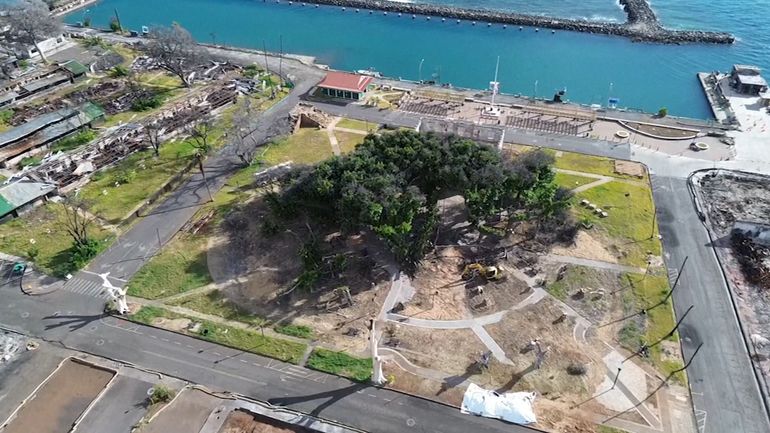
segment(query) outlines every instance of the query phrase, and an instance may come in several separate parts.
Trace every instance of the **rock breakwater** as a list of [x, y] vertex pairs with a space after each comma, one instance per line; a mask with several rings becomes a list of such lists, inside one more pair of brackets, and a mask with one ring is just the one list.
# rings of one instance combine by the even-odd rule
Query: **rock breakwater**
[[[694, 30], [674, 30], [663, 28], [647, 0], [619, 0], [627, 15], [627, 21], [623, 23], [614, 23], [576, 19], [556, 18], [482, 9], [470, 9], [439, 5], [415, 3], [406, 3], [384, 0], [305, 0], [288, 2], [298, 4], [315, 4], [400, 14], [427, 16], [476, 22], [553, 29], [627, 37], [634, 41], [670, 44], [699, 43], [730, 44], [736, 40], [730, 33]], [[274, 0], [262, 0], [266, 2]]]

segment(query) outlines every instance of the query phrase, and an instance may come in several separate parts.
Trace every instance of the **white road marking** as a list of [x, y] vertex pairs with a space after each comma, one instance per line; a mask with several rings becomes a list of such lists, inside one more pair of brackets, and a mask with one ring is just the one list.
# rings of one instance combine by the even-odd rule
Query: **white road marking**
[[262, 386], [266, 386], [267, 383], [259, 381], [243, 376], [235, 374], [220, 370], [207, 367], [176, 358], [163, 355], [154, 352], [148, 351], [142, 351], [143, 353], [179, 363], [206, 370], [210, 371], [216, 374], [220, 374], [232, 377], [237, 379], [244, 380], [251, 383]]

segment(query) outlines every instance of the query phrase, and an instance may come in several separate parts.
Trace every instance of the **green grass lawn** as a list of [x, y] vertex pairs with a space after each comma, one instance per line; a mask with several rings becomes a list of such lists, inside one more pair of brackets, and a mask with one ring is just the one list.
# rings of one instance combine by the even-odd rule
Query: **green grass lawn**
[[[194, 318], [188, 318], [193, 321], [201, 323], [200, 331], [196, 333], [186, 332], [199, 338], [245, 351], [296, 364], [301, 361], [307, 346], [301, 343], [265, 336], [258, 331], [232, 327]], [[153, 324], [154, 320], [161, 317], [172, 319], [185, 317], [160, 308], [144, 306], [136, 313], [129, 317], [139, 323]]]
[[570, 265], [561, 279], [550, 284], [545, 288], [549, 293], [556, 298], [563, 301], [578, 289], [588, 287], [601, 287], [600, 271], [594, 268], [581, 266], [574, 266]]
[[217, 290], [211, 292], [185, 296], [167, 304], [174, 305], [190, 309], [201, 313], [213, 315], [226, 319], [240, 322], [259, 327], [267, 323], [264, 319], [249, 313], [238, 306], [233, 304]]
[[348, 132], [340, 131], [335, 131], [334, 133], [338, 141], [339, 146], [342, 154], [346, 154], [352, 152], [357, 146], [363, 142], [365, 135], [357, 134]]
[[317, 370], [350, 378], [357, 381], [362, 382], [368, 381], [371, 377], [372, 367], [372, 360], [369, 358], [364, 359], [351, 356], [343, 352], [337, 352], [319, 348], [315, 348], [311, 354], [307, 362], [307, 367]]
[[[642, 339], [647, 345], [656, 342], [666, 335], [674, 328], [676, 321], [670, 298], [667, 302], [647, 312], [644, 329], [636, 329], [637, 336], [633, 334], [632, 330], [628, 330], [629, 335], [621, 336], [621, 342], [624, 342], [629, 350], [637, 350]], [[658, 275], [627, 274], [623, 276], [625, 281], [632, 289], [629, 294], [633, 296], [632, 300], [627, 296], [625, 300], [630, 302], [633, 312], [658, 304], [670, 291], [669, 282], [665, 274]], [[680, 361], [664, 360], [661, 351], [662, 347], [658, 345], [650, 349], [652, 364], [665, 375], [683, 366]], [[684, 374], [680, 372], [675, 377], [680, 383], [685, 384]], [[678, 334], [676, 333], [666, 340], [678, 342]]]
[[[160, 150], [160, 156], [156, 157], [152, 150], [141, 151], [132, 154], [112, 168], [99, 173], [92, 177], [92, 181], [82, 188], [80, 196], [87, 204], [90, 211], [110, 222], [117, 223], [121, 221], [133, 210], [188, 164], [195, 150], [192, 145], [185, 141], [174, 141], [161, 145]], [[128, 180], [128, 182], [115, 187], [116, 182]]]
[[362, 121], [353, 119], [344, 118], [336, 124], [336, 127], [350, 129], [359, 130], [368, 132], [372, 132], [376, 131], [379, 127], [379, 125], [375, 123]]
[[[555, 157], [555, 167], [562, 169], [608, 176], [638, 180], [642, 181], [646, 179], [640, 179], [636, 177], [619, 174], [614, 171], [614, 160], [607, 158], [562, 151], [561, 156]], [[555, 151], [546, 148], [546, 152], [556, 155]]]
[[[59, 275], [63, 265], [67, 263], [69, 258], [69, 249], [72, 245], [72, 239], [61, 222], [65, 214], [61, 204], [50, 203], [36, 208], [18, 218], [0, 224], [0, 251], [13, 255], [29, 258], [31, 249], [36, 248], [38, 252], [34, 262], [38, 269], [49, 275]], [[90, 235], [95, 239], [100, 241], [100, 249], [105, 249], [113, 239], [108, 232], [93, 224]], [[34, 244], [30, 241], [34, 239]]]
[[564, 173], [556, 172], [555, 180], [558, 185], [570, 190], [593, 182], [598, 179], [588, 177]]
[[179, 233], [132, 278], [128, 285], [128, 295], [149, 299], [157, 299], [174, 295], [208, 284], [212, 282], [207, 265], [206, 251], [207, 241], [205, 236]]
[[296, 164], [314, 164], [331, 157], [333, 154], [329, 140], [326, 131], [313, 128], [302, 128], [297, 133], [290, 136], [281, 138], [272, 143], [262, 155], [262, 161], [268, 165], [274, 165], [288, 161], [292, 161]]
[[310, 339], [314, 338], [314, 333], [313, 329], [307, 326], [301, 325], [288, 324], [284, 325], [278, 325], [273, 328], [276, 332], [287, 335], [299, 338]]
[[653, 232], [654, 207], [650, 188], [621, 182], [608, 182], [575, 195], [575, 204], [585, 198], [610, 214], [607, 218], [599, 218], [595, 216], [587, 209], [577, 204], [573, 207], [579, 219], [588, 218], [594, 223], [593, 232], [598, 232], [608, 238], [608, 242], [625, 256], [619, 261], [626, 264], [641, 267], [646, 267], [647, 251], [657, 256], [661, 255], [661, 245], [657, 235], [657, 226]]

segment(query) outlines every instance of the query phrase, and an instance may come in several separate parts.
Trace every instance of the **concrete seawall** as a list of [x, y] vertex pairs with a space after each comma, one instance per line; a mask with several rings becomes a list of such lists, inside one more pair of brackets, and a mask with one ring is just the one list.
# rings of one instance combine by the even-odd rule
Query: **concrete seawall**
[[[489, 10], [460, 8], [447, 6], [412, 3], [404, 3], [385, 0], [304, 0], [302, 1], [288, 1], [292, 4], [310, 4], [334, 6], [372, 11], [378, 11], [411, 15], [432, 16], [444, 19], [455, 19], [483, 23], [494, 23], [518, 26], [525, 26], [628, 37], [634, 41], [670, 44], [697, 43], [730, 44], [736, 40], [730, 33], [692, 30], [681, 31], [665, 29], [659, 23], [655, 14], [646, 0], [619, 0], [628, 17], [626, 23], [613, 23], [575, 19], [555, 18]], [[274, 0], [262, 0], [265, 2]]]

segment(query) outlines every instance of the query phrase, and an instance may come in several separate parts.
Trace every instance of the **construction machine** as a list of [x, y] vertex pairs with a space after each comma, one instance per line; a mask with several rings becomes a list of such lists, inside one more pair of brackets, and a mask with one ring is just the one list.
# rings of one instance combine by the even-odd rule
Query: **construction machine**
[[476, 276], [480, 276], [487, 280], [498, 280], [502, 278], [502, 274], [501, 269], [495, 266], [485, 266], [479, 263], [473, 263], [465, 266], [465, 267], [462, 273], [462, 278], [465, 280], [470, 280], [476, 277]]

